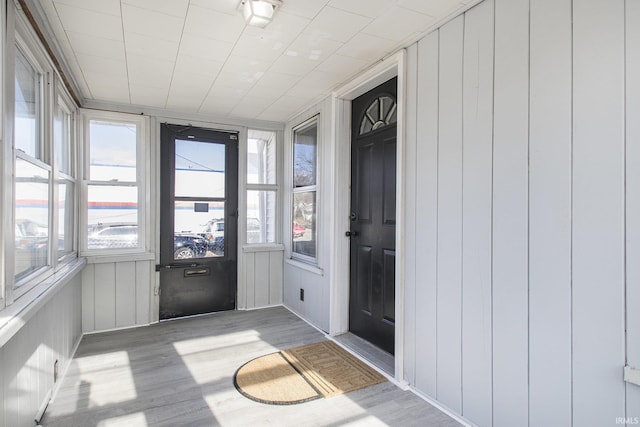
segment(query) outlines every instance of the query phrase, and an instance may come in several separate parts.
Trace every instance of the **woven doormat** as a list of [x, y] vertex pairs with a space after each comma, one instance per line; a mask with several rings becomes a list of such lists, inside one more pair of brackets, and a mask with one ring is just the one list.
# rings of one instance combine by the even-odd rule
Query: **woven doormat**
[[256, 358], [239, 368], [234, 376], [234, 384], [240, 393], [248, 398], [262, 403], [286, 405], [300, 403], [324, 397], [328, 397], [356, 390], [386, 381], [386, 378], [330, 340], [294, 348]]

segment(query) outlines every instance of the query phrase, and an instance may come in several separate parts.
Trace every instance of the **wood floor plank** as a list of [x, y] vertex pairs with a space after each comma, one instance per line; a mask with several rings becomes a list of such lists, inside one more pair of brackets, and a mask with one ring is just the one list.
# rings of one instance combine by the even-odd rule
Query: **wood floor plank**
[[459, 426], [457, 422], [407, 390], [403, 391], [388, 382], [331, 398], [289, 406], [267, 405], [251, 401], [239, 394], [233, 385], [233, 374], [244, 363], [256, 357], [276, 351], [321, 341], [325, 336], [282, 307], [246, 312], [229, 312], [172, 321], [144, 327], [85, 336], [53, 402], [49, 406], [42, 423], [47, 427], [98, 426], [259, 426], [263, 425], [294, 426], [337, 426], [347, 424], [373, 426]]

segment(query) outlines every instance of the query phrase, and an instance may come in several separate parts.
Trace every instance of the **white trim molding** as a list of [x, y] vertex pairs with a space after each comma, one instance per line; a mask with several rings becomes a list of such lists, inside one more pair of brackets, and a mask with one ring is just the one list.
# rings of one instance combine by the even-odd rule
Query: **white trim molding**
[[349, 240], [343, 235], [349, 228], [350, 182], [350, 131], [351, 101], [361, 95], [394, 77], [398, 77], [397, 96], [397, 165], [396, 188], [396, 251], [395, 342], [395, 379], [401, 384], [405, 384], [404, 371], [404, 275], [405, 255], [401, 249], [405, 234], [404, 214], [405, 196], [404, 167], [405, 163], [406, 91], [406, 50], [403, 49], [390, 56], [333, 92], [333, 119], [334, 123], [332, 141], [333, 174], [334, 178], [333, 217], [331, 232], [335, 242], [332, 248], [332, 264], [330, 286], [330, 335], [337, 335], [348, 331], [349, 319], [348, 301], [349, 297]]

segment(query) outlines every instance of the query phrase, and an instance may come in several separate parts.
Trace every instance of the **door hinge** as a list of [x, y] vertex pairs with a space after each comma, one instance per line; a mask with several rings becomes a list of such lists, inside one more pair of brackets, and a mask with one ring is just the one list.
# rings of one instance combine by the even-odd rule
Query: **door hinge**
[[159, 287], [157, 286], [158, 287], [154, 287], [154, 296], [160, 296], [161, 291]]
[[624, 367], [624, 381], [633, 384], [640, 386], [640, 369], [632, 367], [628, 365]]

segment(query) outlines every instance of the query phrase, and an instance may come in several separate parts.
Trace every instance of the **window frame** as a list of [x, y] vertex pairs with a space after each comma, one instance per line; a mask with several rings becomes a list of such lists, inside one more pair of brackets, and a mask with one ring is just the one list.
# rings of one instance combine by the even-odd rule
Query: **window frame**
[[[148, 116], [116, 112], [88, 109], [80, 109], [80, 136], [81, 160], [79, 169], [80, 191], [81, 195], [79, 203], [79, 255], [91, 258], [109, 257], [125, 255], [130, 259], [137, 259], [135, 255], [140, 255], [142, 259], [148, 259], [142, 255], [150, 253], [150, 200], [149, 187], [150, 179], [149, 174], [150, 166], [149, 149], [150, 121]], [[137, 188], [137, 203], [138, 247], [131, 248], [88, 249], [88, 192], [90, 186], [110, 186], [115, 187], [128, 186]], [[136, 125], [136, 181], [116, 181], [92, 180], [89, 173], [90, 163], [90, 124], [94, 120], [119, 124]]]
[[[252, 128], [247, 130], [247, 155], [245, 161], [245, 209], [243, 221], [244, 221], [244, 231], [242, 239], [243, 248], [268, 247], [279, 246], [280, 226], [280, 217], [279, 213], [280, 207], [280, 189], [281, 185], [280, 181], [281, 159], [280, 153], [281, 145], [279, 142], [279, 136], [280, 132], [274, 130], [264, 129]], [[248, 221], [248, 203], [250, 191], [271, 192], [275, 194], [274, 212], [275, 223], [274, 238], [274, 242], [248, 243], [249, 226]], [[273, 134], [275, 170], [275, 183], [270, 184], [266, 183], [249, 183], [248, 176], [248, 146], [251, 132], [267, 132]]]
[[[320, 114], [318, 113], [296, 125], [291, 128], [291, 161], [290, 184], [291, 192], [289, 202], [289, 212], [288, 217], [290, 220], [288, 233], [290, 246], [289, 255], [290, 259], [317, 266], [319, 265], [319, 227], [320, 225], [318, 220], [319, 216], [319, 186], [320, 148], [320, 123]], [[293, 213], [295, 195], [302, 193], [310, 193], [311, 192], [315, 193], [315, 228], [314, 232], [315, 252], [315, 257], [299, 253], [294, 250], [293, 233], [294, 216]], [[297, 132], [306, 130], [314, 126], [316, 127], [315, 177], [315, 184], [311, 185], [296, 187], [294, 182], [295, 170], [295, 154], [296, 136]]]
[[[55, 148], [53, 125], [56, 100], [61, 97], [66, 99], [66, 107], [71, 116], [75, 115], [77, 107], [62, 84], [60, 76], [44, 48], [22, 14], [15, 12], [15, 27], [8, 28], [12, 36], [5, 39], [11, 43], [5, 51], [3, 72], [8, 69], [12, 72], [3, 75], [12, 81], [2, 89], [9, 89], [8, 98], [2, 96], [3, 108], [11, 123], [4, 123], [2, 136], [3, 176], [11, 185], [4, 187], [2, 200], [3, 226], [2, 238], [4, 251], [2, 272], [4, 280], [0, 285], [0, 310], [10, 307], [17, 301], [29, 303], [29, 296], [41, 291], [40, 285], [45, 285], [53, 275], [77, 260], [77, 253], [75, 248], [63, 257], [57, 258], [57, 247], [58, 196], [57, 192]], [[16, 280], [15, 250], [16, 206], [16, 163], [19, 159], [40, 169], [47, 174], [47, 257], [44, 265], [28, 273]], [[18, 52], [23, 56], [38, 75], [37, 138], [35, 156], [16, 149], [15, 136], [15, 99], [16, 60]], [[76, 134], [75, 129], [71, 128], [69, 136], [72, 145]], [[76, 206], [78, 194], [74, 190], [72, 204]], [[70, 166], [74, 167], [75, 159], [70, 158]]]
[[[52, 258], [56, 260], [58, 266], [72, 260], [77, 258], [78, 254], [78, 223], [77, 219], [78, 215], [78, 182], [77, 177], [78, 173], [77, 130], [77, 108], [74, 108], [74, 103], [70, 96], [64, 88], [61, 81], [58, 79], [55, 85], [54, 102], [52, 113], [52, 137], [51, 146], [53, 163], [53, 186], [54, 198], [58, 207], [60, 203], [60, 198], [58, 186], [60, 180], [73, 183], [72, 199], [71, 204], [68, 209], [71, 213], [68, 224], [65, 224], [71, 228], [71, 251], [60, 255], [57, 244], [52, 244], [53, 251]], [[59, 170], [56, 159], [55, 131], [53, 127], [55, 120], [55, 115], [59, 107], [63, 109], [65, 113], [69, 115], [69, 145], [68, 150], [69, 156], [68, 160], [69, 166], [68, 174]], [[59, 211], [54, 206], [52, 210], [56, 211], [55, 218], [53, 225], [53, 232], [54, 236], [59, 235], [59, 229], [60, 219], [58, 215]], [[67, 201], [65, 197], [65, 212], [67, 212]]]

